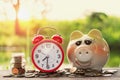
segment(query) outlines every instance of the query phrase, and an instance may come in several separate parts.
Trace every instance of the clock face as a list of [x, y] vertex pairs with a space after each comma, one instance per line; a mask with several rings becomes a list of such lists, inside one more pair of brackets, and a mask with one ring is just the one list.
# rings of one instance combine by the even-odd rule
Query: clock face
[[57, 42], [50, 40], [44, 40], [42, 41], [35, 46], [32, 52], [32, 60], [35, 66], [40, 70], [44, 72], [50, 72], [54, 71], [59, 68], [63, 61], [64, 55], [63, 51], [61, 47]]

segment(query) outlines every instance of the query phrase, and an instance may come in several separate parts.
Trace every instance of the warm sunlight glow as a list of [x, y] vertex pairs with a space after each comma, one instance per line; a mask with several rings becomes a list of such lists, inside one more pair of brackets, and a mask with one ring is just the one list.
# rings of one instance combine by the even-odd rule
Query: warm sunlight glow
[[22, 8], [19, 10], [18, 17], [20, 20], [30, 20], [30, 13], [26, 10], [23, 8]]
[[[71, 20], [79, 18], [83, 18], [92, 13], [93, 12], [103, 12], [107, 14], [107, 15], [111, 15], [120, 16], [120, 0], [110, 0], [112, 1], [108, 0], [20, 0], [20, 4], [19, 8], [18, 17], [20, 20], [30, 20], [31, 18], [36, 19], [42, 19], [44, 17], [50, 20]], [[0, 20], [15, 20], [15, 10], [12, 4], [10, 3], [8, 3], [4, 2], [4, 0], [0, 0]], [[42, 11], [46, 12], [44, 16], [43, 17], [43, 13]], [[46, 1], [47, 3], [48, 4], [43, 3], [42, 1]], [[8, 2], [11, 0], [6, 0]], [[15, 3], [17, 2], [12, 2]], [[17, 0], [13, 0], [15, 1]]]

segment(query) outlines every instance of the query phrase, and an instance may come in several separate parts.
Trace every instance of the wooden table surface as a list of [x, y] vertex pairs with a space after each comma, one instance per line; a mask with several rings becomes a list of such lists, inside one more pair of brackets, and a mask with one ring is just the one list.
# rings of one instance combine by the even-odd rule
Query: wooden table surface
[[50, 78], [6, 78], [2, 76], [9, 74], [9, 71], [5, 70], [1, 70], [0, 73], [0, 80], [120, 80], [120, 68], [107, 68], [111, 70], [115, 70], [119, 71], [110, 77], [89, 77], [75, 78], [64, 77]]

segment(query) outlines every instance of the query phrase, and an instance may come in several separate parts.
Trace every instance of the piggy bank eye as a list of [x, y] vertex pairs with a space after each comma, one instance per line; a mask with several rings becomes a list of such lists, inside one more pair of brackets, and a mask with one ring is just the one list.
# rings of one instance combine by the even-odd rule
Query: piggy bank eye
[[90, 40], [85, 40], [85, 44], [88, 45], [89, 45], [93, 42]]
[[83, 41], [78, 41], [75, 43], [77, 46], [81, 45], [81, 42]]

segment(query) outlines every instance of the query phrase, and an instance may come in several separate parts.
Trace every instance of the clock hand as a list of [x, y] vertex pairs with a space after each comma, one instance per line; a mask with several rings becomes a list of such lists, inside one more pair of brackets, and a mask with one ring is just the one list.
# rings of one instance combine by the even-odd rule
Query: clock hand
[[45, 53], [41, 52], [41, 54], [46, 55]]
[[43, 62], [46, 58], [47, 60], [47, 56], [43, 59], [42, 60]]
[[49, 56], [47, 56], [46, 68], [49, 69], [48, 60]]

